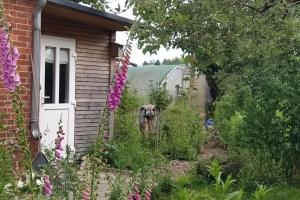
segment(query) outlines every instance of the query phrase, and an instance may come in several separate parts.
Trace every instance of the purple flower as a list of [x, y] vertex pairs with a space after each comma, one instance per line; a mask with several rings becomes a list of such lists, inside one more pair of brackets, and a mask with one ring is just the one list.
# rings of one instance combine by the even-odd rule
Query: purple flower
[[45, 196], [49, 197], [52, 193], [53, 186], [52, 185], [49, 179], [49, 176], [44, 176], [44, 187], [43, 189]]
[[9, 40], [8, 34], [6, 32], [3, 28], [0, 28], [0, 46], [1, 50], [0, 57], [0, 63], [2, 66], [3, 73], [2, 75], [2, 79], [7, 90], [8, 90], [12, 92], [21, 84], [20, 77], [17, 72], [17, 59], [18, 61], [20, 55], [17, 49], [17, 48], [11, 46]]
[[59, 126], [59, 130], [57, 132], [57, 138], [55, 140], [55, 160], [57, 161], [61, 160], [62, 156], [63, 147], [62, 146], [62, 142], [64, 138], [65, 132], [64, 134], [62, 123], [60, 119]]
[[90, 193], [89, 195], [90, 191], [87, 187], [83, 192], [82, 195], [82, 199], [85, 200], [90, 200]]
[[125, 48], [125, 52], [123, 56], [123, 61], [117, 65], [116, 66], [115, 74], [114, 78], [113, 87], [112, 85], [108, 96], [108, 106], [111, 112], [114, 112], [118, 107], [121, 102], [121, 97], [126, 84], [128, 70], [128, 66], [130, 62], [129, 60], [130, 58], [130, 53], [131, 49], [129, 43]]

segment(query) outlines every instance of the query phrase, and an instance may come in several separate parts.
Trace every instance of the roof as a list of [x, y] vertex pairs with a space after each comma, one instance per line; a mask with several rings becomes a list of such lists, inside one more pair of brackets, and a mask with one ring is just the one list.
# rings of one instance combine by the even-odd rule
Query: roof
[[149, 94], [151, 90], [150, 86], [152, 81], [153, 85], [159, 84], [163, 81], [172, 70], [180, 66], [181, 65], [145, 65], [147, 66], [131, 67], [129, 69], [128, 74], [129, 74], [128, 78], [128, 82], [130, 86], [131, 89], [135, 90], [141, 95], [147, 95]]
[[134, 21], [130, 19], [113, 14], [102, 11], [86, 6], [73, 2], [66, 0], [48, 0], [46, 6], [43, 11], [49, 14], [53, 14], [59, 18], [66, 18], [72, 20], [78, 21], [86, 24], [102, 26], [108, 29], [119, 31], [124, 31], [134, 23]]

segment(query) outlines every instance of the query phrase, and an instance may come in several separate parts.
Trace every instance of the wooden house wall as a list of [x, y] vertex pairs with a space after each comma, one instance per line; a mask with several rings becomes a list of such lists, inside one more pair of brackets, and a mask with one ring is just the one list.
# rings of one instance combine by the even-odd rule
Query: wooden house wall
[[72, 22], [59, 19], [50, 18], [49, 16], [43, 16], [42, 21], [42, 34], [47, 35], [72, 38], [76, 39], [76, 49], [77, 53], [76, 68], [76, 80], [75, 93], [77, 105], [75, 109], [75, 147], [77, 155], [81, 155], [87, 152], [89, 148], [95, 141], [96, 136], [100, 119], [100, 115], [104, 107], [109, 86], [111, 74], [111, 63], [109, 47], [110, 42], [113, 38], [115, 33], [107, 30], [97, 30], [92, 27], [87, 26]]

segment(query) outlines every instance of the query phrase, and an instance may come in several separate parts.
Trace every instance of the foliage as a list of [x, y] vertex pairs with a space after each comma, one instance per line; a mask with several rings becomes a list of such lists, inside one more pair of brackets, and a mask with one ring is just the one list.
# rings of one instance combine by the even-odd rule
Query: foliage
[[111, 182], [110, 186], [111, 190], [111, 192], [109, 194], [109, 200], [127, 200], [130, 189], [126, 183], [125, 180], [122, 179], [121, 176], [119, 176], [114, 180], [116, 181]]
[[121, 100], [121, 104], [119, 108], [115, 114], [115, 119], [114, 136], [113, 141], [106, 145], [106, 151], [102, 154], [107, 163], [115, 167], [122, 169], [129, 169], [135, 171], [149, 167], [160, 163], [162, 158], [159, 152], [153, 152], [153, 149], [147, 147], [143, 144], [147, 142], [147, 138], [143, 138], [138, 128], [137, 119], [137, 114], [139, 106], [139, 100], [135, 93], [126, 88], [123, 96]]
[[170, 195], [174, 192], [175, 188], [175, 184], [170, 175], [166, 174], [158, 179], [158, 182], [156, 186], [154, 187], [153, 192], [153, 198], [156, 199], [160, 199], [161, 196], [166, 196]]
[[201, 125], [199, 117], [185, 101], [180, 101], [172, 105], [167, 109], [162, 117], [161, 139], [159, 147], [162, 153], [172, 159], [188, 160], [192, 160], [196, 158], [202, 139], [202, 134]]
[[254, 194], [253, 195], [255, 198], [255, 200], [263, 200], [266, 196], [272, 189], [268, 189], [268, 188], [262, 185], [259, 185]]
[[209, 161], [205, 160], [198, 160], [195, 164], [193, 169], [192, 172], [192, 182], [197, 185], [205, 184], [209, 184], [212, 183], [213, 180], [209, 173], [208, 169], [207, 171], [207, 166], [210, 164]]
[[[245, 148], [254, 151], [266, 151], [278, 163], [285, 154], [283, 163], [288, 178], [294, 178], [299, 172], [300, 161], [299, 156], [300, 151], [299, 104], [296, 100], [300, 97], [299, 86], [300, 71], [299, 66], [299, 56], [300, 38], [298, 32], [300, 28], [299, 13], [299, 2], [294, 0], [251, 1], [247, 2], [223, 0], [219, 1], [190, 1], [178, 0], [170, 1], [166, 0], [149, 2], [150, 1], [129, 0], [129, 6], [133, 6], [134, 13], [138, 16], [140, 28], [136, 30], [136, 35], [139, 40], [140, 47], [149, 52], [155, 52], [160, 46], [181, 48], [185, 53], [195, 55], [198, 62], [194, 70], [207, 73], [208, 66], [217, 65], [219, 69], [212, 75], [221, 95], [225, 96], [218, 102], [219, 108], [225, 106], [224, 110], [219, 112], [220, 126], [224, 136], [230, 147], [238, 151], [239, 148]], [[222, 120], [221, 115], [227, 116]], [[230, 100], [234, 104], [231, 104], [226, 100]], [[247, 92], [241, 95], [242, 91]]]
[[176, 57], [172, 59], [164, 59], [162, 63], [162, 64], [167, 65], [178, 65], [183, 64], [183, 60], [180, 58]]
[[84, 3], [89, 5], [94, 8], [101, 10], [105, 10], [109, 8], [108, 3], [106, 0], [70, 0], [77, 3]]
[[119, 113], [124, 113], [133, 112], [137, 111], [137, 109], [139, 105], [139, 99], [136, 93], [136, 92], [131, 91], [129, 87], [127, 86], [126, 86], [123, 92], [122, 99], [121, 97], [121, 102], [122, 102], [119, 107], [117, 115]]
[[243, 192], [241, 191], [230, 192], [231, 187], [232, 187], [235, 180], [232, 179], [231, 175], [228, 176], [224, 182], [221, 177], [222, 173], [222, 168], [220, 164], [216, 161], [211, 162], [211, 166], [208, 166], [208, 170], [211, 176], [214, 178], [215, 182], [215, 188], [216, 192], [218, 195], [218, 199], [223, 200], [239, 199], [240, 200], [242, 198]]
[[163, 112], [168, 106], [172, 101], [172, 98], [167, 89], [163, 86], [156, 85], [155, 87], [152, 82], [150, 86], [151, 88], [150, 99], [150, 103], [154, 104], [158, 110], [158, 111]]
[[112, 200], [142, 200], [140, 199], [150, 200], [151, 196], [151, 192], [152, 184], [151, 174], [148, 173], [142, 170], [141, 172], [141, 170], [133, 174], [133, 175], [130, 179], [126, 180], [122, 178], [122, 174], [120, 172], [119, 176], [110, 183], [110, 187], [111, 191], [109, 194], [109, 199]]
[[4, 189], [5, 185], [11, 182], [13, 182], [12, 181], [14, 177], [12, 167], [12, 158], [11, 160], [12, 155], [11, 153], [4, 145], [0, 144], [0, 183], [0, 197], [1, 199], [5, 199]]
[[3, 124], [2, 125], [2, 121], [5, 117], [5, 114], [4, 114], [0, 112], [0, 131], [4, 130], [5, 128]]
[[49, 164], [45, 166], [44, 170], [43, 170], [45, 174], [47, 174], [51, 175], [51, 182], [53, 186], [54, 189], [52, 194], [52, 198], [56, 198], [69, 197], [70, 193], [73, 197], [73, 199], [79, 198], [81, 195], [80, 191], [82, 190], [83, 184], [81, 180], [79, 179], [78, 172], [79, 169], [77, 164], [74, 159], [74, 158], [71, 157], [71, 150], [68, 144], [65, 148], [66, 156], [62, 158], [59, 162], [55, 161], [56, 160], [55, 155], [55, 149], [47, 150], [47, 158], [49, 162]]
[[272, 159], [271, 155], [264, 151], [255, 152], [255, 154], [252, 152], [245, 152], [245, 151], [241, 153], [240, 157], [242, 161], [242, 166], [239, 178], [240, 183], [245, 190], [251, 191], [255, 190], [258, 184], [261, 185], [280, 185], [284, 184], [285, 180], [285, 176], [284, 172], [282, 168], [282, 163], [276, 161]]
[[161, 62], [159, 60], [155, 60], [157, 61], [153, 64], [156, 65], [161, 65]]

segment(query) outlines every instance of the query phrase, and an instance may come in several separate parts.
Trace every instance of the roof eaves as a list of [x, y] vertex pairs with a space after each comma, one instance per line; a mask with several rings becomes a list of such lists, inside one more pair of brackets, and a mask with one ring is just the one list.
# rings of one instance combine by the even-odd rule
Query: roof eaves
[[89, 7], [82, 5], [78, 3], [73, 2], [66, 0], [48, 0], [47, 2], [51, 4], [55, 4], [61, 6], [71, 9], [86, 13], [92, 15], [102, 17], [125, 25], [130, 27], [134, 22], [135, 21], [127, 18], [112, 14], [102, 11]]

